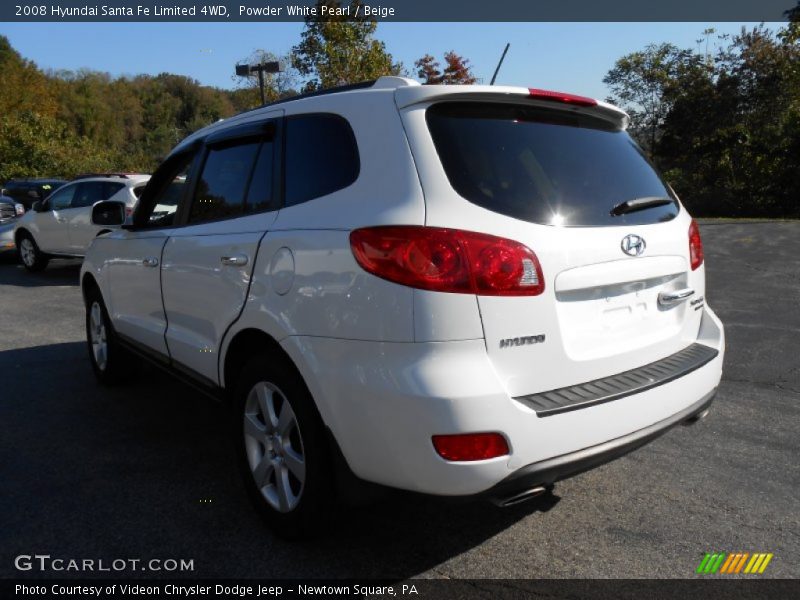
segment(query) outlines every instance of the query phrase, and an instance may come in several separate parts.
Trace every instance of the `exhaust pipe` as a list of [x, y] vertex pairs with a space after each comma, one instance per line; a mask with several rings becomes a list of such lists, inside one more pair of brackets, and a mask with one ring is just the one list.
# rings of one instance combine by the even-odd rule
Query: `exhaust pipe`
[[508, 507], [516, 505], [544, 494], [547, 490], [547, 488], [543, 486], [537, 486], [515, 494], [508, 497], [495, 499], [494, 502], [497, 506], [504, 507]]
[[695, 424], [707, 417], [710, 412], [710, 408], [706, 408], [706, 409], [697, 414], [682, 422], [682, 425], [686, 426], [690, 426]]

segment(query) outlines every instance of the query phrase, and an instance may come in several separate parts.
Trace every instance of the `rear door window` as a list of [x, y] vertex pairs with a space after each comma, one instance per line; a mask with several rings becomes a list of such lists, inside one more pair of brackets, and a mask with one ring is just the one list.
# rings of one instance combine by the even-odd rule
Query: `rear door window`
[[81, 183], [77, 185], [77, 190], [72, 200], [71, 208], [91, 206], [95, 203], [102, 200], [106, 200], [112, 196], [118, 191], [124, 187], [124, 183], [110, 182], [95, 181]]
[[[445, 172], [454, 190], [469, 201], [494, 212], [538, 224], [570, 226], [609, 226], [647, 224], [671, 220], [678, 214], [678, 205], [673, 194], [641, 150], [625, 132], [600, 118], [561, 111], [508, 104], [459, 102], [437, 104], [427, 109], [426, 120]], [[615, 216], [611, 214], [612, 208], [624, 202], [641, 198], [664, 198], [666, 204]]]
[[188, 223], [194, 223], [235, 217], [244, 214], [244, 202], [249, 180], [261, 145], [259, 141], [210, 149], [198, 181], [189, 216]]
[[75, 185], [70, 185], [61, 188], [49, 197], [48, 202], [48, 210], [61, 210], [69, 208], [73, 199], [77, 186]]
[[273, 172], [274, 168], [275, 140], [267, 140], [261, 145], [255, 165], [247, 194], [244, 210], [249, 213], [274, 210], [280, 207], [274, 192], [274, 181]]

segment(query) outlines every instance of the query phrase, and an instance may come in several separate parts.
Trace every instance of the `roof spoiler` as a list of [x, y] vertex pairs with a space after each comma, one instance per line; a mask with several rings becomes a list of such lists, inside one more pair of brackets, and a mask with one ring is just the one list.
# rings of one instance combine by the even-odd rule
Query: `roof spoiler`
[[529, 102], [538, 106], [554, 108], [598, 116], [623, 129], [628, 128], [629, 120], [627, 113], [617, 107], [605, 102], [582, 96], [533, 88], [528, 88], [505, 86], [459, 86], [428, 85], [403, 87], [396, 89], [395, 96], [398, 108], [402, 109], [417, 104], [446, 100], [465, 101]]

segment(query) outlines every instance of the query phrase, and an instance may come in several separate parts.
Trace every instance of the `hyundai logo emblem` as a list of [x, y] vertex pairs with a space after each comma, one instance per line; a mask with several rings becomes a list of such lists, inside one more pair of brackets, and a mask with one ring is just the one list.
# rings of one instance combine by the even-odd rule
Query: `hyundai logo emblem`
[[629, 234], [622, 239], [621, 244], [621, 248], [623, 252], [630, 256], [639, 256], [645, 251], [646, 245], [645, 240], [640, 236], [633, 234]]

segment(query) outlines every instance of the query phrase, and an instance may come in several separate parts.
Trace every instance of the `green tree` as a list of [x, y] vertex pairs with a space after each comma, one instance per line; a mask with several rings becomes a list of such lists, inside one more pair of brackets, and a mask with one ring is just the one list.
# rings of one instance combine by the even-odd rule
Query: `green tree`
[[785, 11], [785, 16], [789, 19], [789, 24], [785, 31], [780, 34], [784, 42], [789, 43], [797, 43], [800, 38], [800, 0], [794, 8]]
[[721, 46], [713, 57], [695, 52], [652, 46], [618, 61], [606, 80], [613, 88], [617, 101], [637, 102], [635, 106], [626, 106], [633, 116], [633, 133], [643, 139], [645, 146], [692, 212], [698, 215], [753, 216], [800, 216], [800, 200], [796, 191], [800, 170], [800, 48], [790, 26], [776, 33], [761, 25], [731, 37], [719, 36]]
[[71, 129], [57, 118], [60, 99], [49, 78], [37, 68], [35, 64], [22, 58], [12, 47], [5, 36], [0, 36], [0, 71], [3, 75], [3, 83], [0, 87], [0, 181], [22, 176], [51, 175], [70, 176], [95, 164], [106, 166], [106, 157], [86, 138]]
[[71, 177], [81, 172], [112, 169], [114, 163], [109, 156], [105, 155], [86, 138], [78, 136], [68, 130], [64, 124], [49, 116], [27, 111], [12, 115], [3, 115], [0, 119], [0, 182], [16, 177], [49, 176]]
[[108, 149], [124, 149], [128, 140], [141, 133], [137, 131], [141, 119], [139, 103], [127, 81], [123, 79], [115, 80], [108, 74], [84, 69], [77, 72], [61, 71], [48, 73], [49, 84], [59, 99], [57, 117], [67, 128], [78, 136], [85, 137], [95, 145]]
[[351, 16], [322, 16], [322, 6], [332, 9], [341, 6], [337, 0], [318, 0], [318, 16], [306, 16], [301, 42], [292, 49], [292, 63], [301, 76], [308, 78], [303, 88], [306, 92], [369, 80], [385, 75], [398, 75], [402, 70], [402, 64], [394, 62], [392, 56], [386, 51], [385, 44], [374, 37], [377, 26], [375, 21], [363, 16], [363, 10], [358, 11], [361, 16], [355, 17], [356, 11], [363, 3], [359, 0], [354, 0], [349, 4]]
[[614, 66], [604, 78], [603, 82], [608, 85], [612, 93], [608, 100], [624, 108], [631, 117], [631, 133], [644, 148], [652, 152], [659, 138], [664, 120], [669, 112], [675, 95], [672, 91], [675, 82], [688, 72], [693, 72], [703, 67], [703, 58], [690, 50], [682, 50], [669, 43], [648, 45], [644, 50], [629, 54], [617, 60]]
[[2, 84], [0, 84], [0, 115], [11, 115], [28, 111], [41, 115], [55, 116], [57, 109], [56, 95], [49, 86], [47, 77], [30, 61], [25, 60], [10, 44], [5, 36], [0, 35], [0, 73], [2, 73]]
[[800, 117], [800, 80], [797, 75], [800, 64], [800, 44], [790, 42], [760, 24], [750, 30], [744, 29], [717, 58], [717, 84], [718, 96], [726, 98], [727, 122], [723, 122], [721, 130], [733, 132], [734, 136], [727, 152], [730, 166], [726, 188], [730, 191], [728, 204], [739, 213], [755, 213], [771, 216], [786, 214], [800, 215], [800, 200], [796, 191], [800, 173], [800, 155], [798, 151], [798, 121]]

